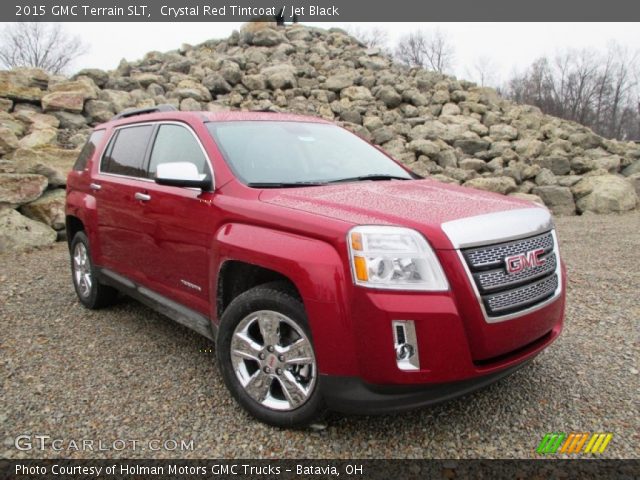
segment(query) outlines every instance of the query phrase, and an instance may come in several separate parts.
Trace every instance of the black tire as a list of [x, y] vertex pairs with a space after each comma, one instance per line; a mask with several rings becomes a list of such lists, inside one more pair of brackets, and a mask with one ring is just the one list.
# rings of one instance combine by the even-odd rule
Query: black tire
[[[273, 426], [290, 428], [308, 425], [325, 413], [325, 407], [319, 387], [317, 364], [313, 350], [313, 343], [304, 307], [295, 292], [279, 281], [254, 287], [235, 298], [226, 309], [222, 316], [216, 342], [216, 353], [219, 367], [226, 385], [237, 401], [252, 415], [259, 420]], [[234, 366], [232, 355], [232, 341], [237, 328], [253, 320], [246, 320], [257, 312], [267, 312], [267, 316], [275, 312], [277, 320], [286, 316], [286, 322], [278, 323], [278, 338], [282, 338], [283, 332], [305, 342], [306, 352], [312, 351], [313, 366], [285, 366], [285, 363], [277, 363], [280, 374], [275, 375], [275, 370], [262, 378], [268, 378], [271, 386], [267, 388], [269, 397], [280, 394], [291, 407], [285, 410], [270, 408], [252, 397], [243, 386]], [[305, 401], [294, 407], [293, 397], [287, 397], [284, 384], [293, 385], [291, 379], [301, 379], [291, 369], [297, 368], [310, 369], [297, 371], [312, 372], [314, 380], [307, 383], [308, 388]], [[267, 342], [263, 338], [262, 355], [268, 355], [264, 360], [241, 360], [257, 367], [254, 371], [262, 376], [264, 364], [275, 356], [282, 360], [279, 355], [267, 353]], [[235, 356], [236, 365], [241, 361]], [[306, 337], [298, 336], [301, 331]]]
[[[72, 279], [77, 296], [81, 303], [86, 307], [90, 309], [100, 309], [112, 305], [115, 301], [119, 292], [111, 287], [100, 283], [98, 279], [97, 273], [92, 261], [91, 252], [88, 238], [83, 231], [75, 234], [70, 246], [71, 267]], [[86, 253], [86, 261], [88, 264], [81, 269], [75, 259], [76, 256], [83, 248]], [[83, 272], [90, 275], [90, 287], [85, 279], [79, 279], [78, 272]]]

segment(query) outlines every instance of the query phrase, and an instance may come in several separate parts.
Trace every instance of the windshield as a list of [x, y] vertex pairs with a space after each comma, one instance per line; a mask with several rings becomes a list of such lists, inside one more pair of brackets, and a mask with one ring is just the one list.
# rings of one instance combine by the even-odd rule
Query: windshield
[[240, 180], [251, 186], [275, 186], [323, 184], [332, 182], [366, 180], [409, 179], [414, 177], [380, 151], [357, 136], [335, 125], [284, 121], [235, 121], [206, 124], [229, 165]]

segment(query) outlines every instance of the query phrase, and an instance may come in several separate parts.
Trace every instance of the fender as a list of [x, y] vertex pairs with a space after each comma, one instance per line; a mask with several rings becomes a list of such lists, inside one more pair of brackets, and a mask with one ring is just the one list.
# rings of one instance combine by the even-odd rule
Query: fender
[[83, 224], [85, 228], [85, 233], [88, 237], [90, 242], [93, 257], [96, 264], [100, 264], [101, 254], [101, 250], [96, 232], [97, 232], [97, 214], [96, 201], [95, 197], [78, 190], [67, 189], [66, 212], [66, 216], [72, 216], [78, 218]]
[[212, 250], [211, 271], [216, 272], [212, 279], [211, 292], [216, 292], [219, 268], [228, 260], [241, 261], [275, 271], [290, 279], [295, 285], [303, 299], [315, 343], [318, 367], [322, 374], [353, 374], [356, 370], [355, 347], [349, 315], [346, 309], [347, 285], [343, 263], [336, 249], [327, 242], [287, 232], [239, 223], [231, 223], [223, 226], [218, 230], [215, 237], [216, 245]]

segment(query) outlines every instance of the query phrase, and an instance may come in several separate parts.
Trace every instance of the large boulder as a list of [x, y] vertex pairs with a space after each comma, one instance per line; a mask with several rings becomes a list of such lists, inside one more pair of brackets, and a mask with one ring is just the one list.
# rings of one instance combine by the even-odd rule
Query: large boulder
[[42, 98], [42, 106], [44, 111], [63, 110], [73, 112], [82, 112], [85, 98], [83, 92], [71, 91], [61, 91], [49, 93]]
[[41, 128], [34, 131], [28, 135], [22, 138], [18, 143], [20, 148], [36, 148], [54, 143], [56, 141], [58, 132], [55, 128]]
[[577, 199], [576, 205], [580, 212], [608, 213], [628, 211], [636, 207], [638, 201], [638, 197], [633, 185], [623, 177], [607, 174], [605, 175], [597, 175], [586, 177], [575, 185], [572, 189], [573, 193]]
[[634, 188], [639, 198], [640, 198], [640, 172], [636, 173], [634, 173], [628, 176], [627, 179], [632, 185]]
[[515, 140], [518, 136], [518, 130], [510, 125], [504, 124], [496, 124], [489, 127], [489, 134], [494, 141], [508, 140]]
[[[210, 91], [214, 95], [222, 94], [226, 94], [232, 91], [232, 87], [222, 76], [222, 75], [216, 72], [208, 75], [204, 77], [202, 81], [202, 85]], [[250, 81], [247, 75], [242, 81]], [[264, 81], [263, 83], [263, 89], [264, 87]]]
[[383, 57], [376, 55], [365, 55], [358, 58], [358, 64], [362, 67], [370, 71], [374, 71], [383, 70], [388, 67], [388, 60]]
[[252, 44], [255, 35], [264, 30], [274, 30], [277, 26], [276, 22], [272, 21], [252, 21], [245, 23], [241, 28], [238, 37], [239, 42], [242, 44]]
[[85, 109], [86, 114], [88, 115], [93, 123], [101, 123], [109, 121], [115, 114], [115, 107], [113, 103], [109, 101], [103, 100], [90, 100], [86, 102]]
[[571, 169], [571, 165], [569, 160], [566, 156], [558, 154], [552, 154], [554, 155], [545, 156], [534, 159], [533, 162], [534, 165], [538, 165], [542, 168], [546, 168], [550, 170], [553, 174], [558, 175], [565, 175], [569, 173]]
[[121, 113], [123, 110], [136, 106], [129, 92], [122, 91], [110, 89], [106, 89], [100, 91], [98, 95], [98, 99], [102, 101], [107, 102], [111, 105], [108, 107], [117, 113]]
[[353, 85], [354, 81], [353, 75], [345, 73], [341, 74], [338, 74], [328, 77], [324, 84], [324, 88], [331, 91], [338, 92], [344, 89]]
[[17, 69], [9, 71], [0, 71], [0, 97], [8, 98], [15, 101], [28, 102], [38, 102], [41, 100], [48, 83], [48, 75], [44, 71], [37, 69]]
[[469, 180], [464, 185], [464, 186], [473, 188], [502, 194], [504, 195], [515, 191], [517, 186], [515, 180], [510, 177], [480, 177]]
[[365, 101], [373, 99], [371, 92], [367, 87], [361, 86], [350, 86], [343, 89], [340, 93], [341, 98], [345, 98], [354, 101]]
[[401, 104], [402, 100], [402, 96], [391, 86], [384, 86], [376, 93], [376, 98], [380, 100], [384, 103], [387, 108], [395, 108]]
[[422, 139], [418, 139], [411, 142], [406, 146], [409, 151], [415, 152], [420, 155], [425, 155], [431, 158], [435, 158], [440, 151], [439, 146], [435, 142], [427, 140]]
[[488, 149], [491, 144], [485, 139], [470, 131], [468, 131], [463, 133], [460, 137], [454, 140], [453, 143], [454, 147], [459, 148], [463, 152], [470, 155], [483, 151]]
[[538, 195], [519, 192], [514, 192], [509, 194], [508, 195], [508, 196], [520, 199], [521, 200], [529, 201], [540, 205], [545, 206], [544, 202]]
[[64, 81], [53, 84], [49, 86], [49, 92], [69, 92], [80, 93], [83, 97], [84, 100], [93, 99], [97, 99], [97, 86], [91, 78], [87, 77], [80, 77], [75, 80]]
[[56, 231], [43, 223], [28, 218], [22, 215], [17, 211], [10, 208], [0, 208], [0, 253], [47, 245], [54, 243], [57, 237]]
[[87, 125], [87, 121], [85, 117], [81, 114], [62, 111], [56, 111], [52, 112], [53, 116], [58, 120], [59, 127], [63, 129], [70, 129], [75, 130], [83, 128]]
[[231, 85], [237, 85], [241, 80], [243, 75], [239, 65], [235, 62], [231, 61], [224, 61], [220, 69], [220, 73], [225, 80]]
[[274, 29], [270, 28], [265, 28], [255, 32], [251, 41], [252, 44], [258, 46], [272, 47], [286, 41], [286, 37], [278, 31]]
[[564, 187], [555, 185], [547, 185], [534, 188], [531, 193], [540, 197], [546, 206], [556, 215], [575, 215], [576, 208], [573, 196], [571, 191], [568, 187]]
[[466, 170], [472, 170], [478, 172], [480, 172], [486, 168], [486, 164], [483, 160], [472, 158], [467, 158], [459, 161], [459, 168]]
[[262, 69], [260, 73], [266, 78], [267, 84], [271, 89], [287, 89], [297, 87], [296, 69], [292, 65], [286, 64], [281, 64]]
[[64, 189], [55, 189], [46, 192], [41, 197], [34, 201], [21, 206], [20, 210], [22, 214], [30, 218], [41, 222], [49, 226], [55, 230], [63, 230], [65, 227], [65, 205], [66, 193]]
[[14, 131], [4, 126], [0, 126], [0, 156], [11, 152], [19, 147], [19, 141]]
[[0, 208], [7, 207], [13, 208], [33, 201], [40, 197], [47, 187], [48, 183], [47, 178], [41, 175], [33, 174], [24, 174], [2, 173], [0, 176]]
[[172, 92], [181, 99], [187, 98], [191, 98], [199, 102], [207, 102], [213, 99], [208, 88], [207, 88], [200, 83], [186, 79], [179, 82], [177, 88]]
[[627, 166], [621, 173], [625, 176], [630, 176], [634, 174], [640, 173], [640, 160], [637, 160]]
[[55, 187], [66, 185], [66, 178], [78, 156], [80, 150], [73, 150], [63, 149], [53, 146], [44, 146], [36, 149], [26, 148], [21, 148], [15, 151], [11, 157], [14, 172], [19, 173], [38, 174], [47, 178], [50, 186]]
[[77, 77], [83, 76], [92, 79], [97, 86], [101, 88], [104, 87], [109, 80], [109, 74], [103, 70], [92, 68], [84, 69], [78, 72]]

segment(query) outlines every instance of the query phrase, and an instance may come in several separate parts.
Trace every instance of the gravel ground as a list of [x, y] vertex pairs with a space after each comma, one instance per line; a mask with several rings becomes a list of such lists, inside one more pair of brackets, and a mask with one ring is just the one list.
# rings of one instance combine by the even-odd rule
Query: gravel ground
[[[379, 458], [387, 457], [436, 458], [535, 458], [534, 448], [547, 431], [613, 432], [615, 437], [603, 456], [609, 458], [640, 458], [639, 289], [640, 213], [619, 216], [589, 216], [560, 218], [557, 222], [562, 250], [569, 276], [566, 328], [561, 338], [530, 365], [509, 378], [465, 398], [399, 416], [361, 417], [328, 416], [323, 430], [288, 431], [271, 428], [254, 421], [238, 407], [224, 387], [216, 367], [212, 343], [127, 298], [111, 309], [96, 312], [85, 310], [76, 300], [69, 275], [68, 254], [64, 244], [24, 253], [0, 256], [0, 373], [3, 379], [0, 395], [0, 457], [107, 457], [206, 458], [210, 457]], [[116, 439], [139, 440], [134, 451], [130, 441], [124, 451], [57, 452], [50, 449], [21, 452], [13, 447], [13, 437], [25, 433], [51, 436], [65, 441], [89, 439], [103, 442], [102, 448], [121, 448]], [[149, 439], [193, 441], [193, 450], [150, 451]]]

